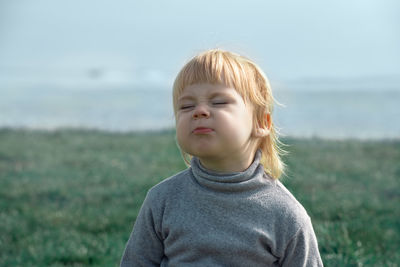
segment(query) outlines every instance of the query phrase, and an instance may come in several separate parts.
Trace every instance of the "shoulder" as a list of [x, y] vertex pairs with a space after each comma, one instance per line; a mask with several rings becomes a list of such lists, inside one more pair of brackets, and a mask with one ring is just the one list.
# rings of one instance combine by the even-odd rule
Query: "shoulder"
[[310, 218], [303, 206], [281, 182], [276, 180], [271, 187], [268, 195], [268, 199], [264, 200], [271, 210], [272, 214], [269, 214], [269, 227], [273, 226], [273, 231], [272, 235], [275, 242], [272, 248], [275, 255], [281, 258], [285, 257], [286, 250], [290, 243], [302, 236], [310, 236], [313, 240], [315, 235]]
[[288, 231], [292, 233], [296, 232], [303, 227], [307, 227], [310, 223], [310, 218], [307, 212], [302, 205], [293, 195], [279, 180], [274, 181], [273, 191], [273, 195], [271, 200], [270, 200], [278, 220], [278, 223]]
[[162, 229], [162, 224], [164, 216], [171, 208], [172, 204], [178, 202], [176, 201], [178, 194], [177, 193], [185, 187], [185, 181], [189, 180], [188, 174], [189, 176], [188, 170], [184, 170], [166, 179], [149, 189], [141, 207], [135, 223], [134, 230], [139, 231], [155, 231], [158, 238], [161, 238], [163, 233]]
[[312, 224], [311, 219], [304, 208], [300, 203], [281, 182], [277, 181], [276, 188], [280, 195], [279, 199], [282, 201], [280, 206], [283, 219], [282, 224], [277, 228], [280, 233], [278, 234], [282, 241], [277, 241], [277, 254], [280, 259], [279, 261], [282, 266], [323, 266], [318, 249], [317, 241]]
[[190, 169], [186, 169], [174, 175], [165, 179], [151, 188], [149, 190], [146, 197], [147, 201], [154, 201], [158, 202], [169, 197], [176, 195], [176, 193], [182, 191], [186, 187], [189, 180], [190, 173]]

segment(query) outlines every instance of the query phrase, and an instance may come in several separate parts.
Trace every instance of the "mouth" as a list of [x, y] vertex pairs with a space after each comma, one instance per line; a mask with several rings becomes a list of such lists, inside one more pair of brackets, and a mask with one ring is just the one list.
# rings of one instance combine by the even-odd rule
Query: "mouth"
[[192, 132], [192, 133], [197, 134], [206, 134], [214, 131], [213, 129], [205, 127], [199, 127], [195, 128]]

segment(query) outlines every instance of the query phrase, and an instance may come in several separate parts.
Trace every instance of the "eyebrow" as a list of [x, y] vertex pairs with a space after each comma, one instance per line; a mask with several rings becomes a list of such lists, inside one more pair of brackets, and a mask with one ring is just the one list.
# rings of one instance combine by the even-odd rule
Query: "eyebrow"
[[192, 100], [196, 99], [192, 96], [185, 96], [185, 95], [180, 97], [179, 96], [178, 101], [188, 100]]

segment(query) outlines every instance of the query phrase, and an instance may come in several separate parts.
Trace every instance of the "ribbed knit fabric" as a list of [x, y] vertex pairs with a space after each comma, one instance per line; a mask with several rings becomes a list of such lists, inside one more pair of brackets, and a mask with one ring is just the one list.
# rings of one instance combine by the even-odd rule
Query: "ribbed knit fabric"
[[121, 262], [121, 266], [252, 266], [322, 266], [316, 239], [310, 219], [305, 210], [282, 184], [266, 175], [260, 162], [261, 152], [257, 151], [254, 161], [249, 168], [242, 172], [226, 174], [215, 173], [204, 168], [195, 156], [191, 162], [191, 167], [165, 180], [149, 190], [136, 221]]

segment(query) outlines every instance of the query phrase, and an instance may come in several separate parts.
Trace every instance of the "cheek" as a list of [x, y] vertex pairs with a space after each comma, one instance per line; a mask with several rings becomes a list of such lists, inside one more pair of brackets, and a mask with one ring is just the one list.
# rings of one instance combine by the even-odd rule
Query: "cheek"
[[188, 126], [187, 123], [183, 122], [185, 121], [181, 119], [177, 119], [176, 124], [176, 135], [177, 141], [180, 146], [182, 146], [185, 139], [185, 137], [187, 134], [187, 130]]
[[238, 118], [237, 123], [238, 127], [237, 127], [239, 132], [240, 130], [240, 134], [246, 137], [247, 137], [252, 134], [254, 126], [253, 115], [252, 113], [248, 112], [244, 113], [242, 113], [242, 115]]
[[181, 115], [176, 118], [176, 122], [175, 127], [176, 125], [176, 131], [182, 132], [186, 130], [188, 126], [188, 123], [186, 119], [184, 118], [186, 117]]

